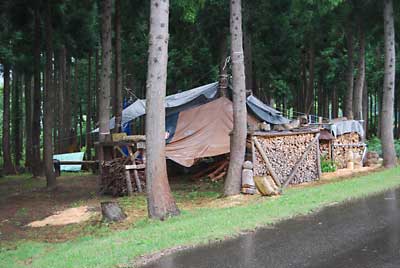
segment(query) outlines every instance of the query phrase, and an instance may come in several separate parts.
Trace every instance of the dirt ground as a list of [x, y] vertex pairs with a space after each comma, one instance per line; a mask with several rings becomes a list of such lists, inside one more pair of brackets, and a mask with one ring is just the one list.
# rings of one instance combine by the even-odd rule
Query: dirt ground
[[[46, 190], [44, 178], [33, 179], [29, 175], [25, 175], [0, 178], [0, 241], [7, 242], [27, 239], [40, 241], [57, 242], [65, 241], [79, 236], [92, 234], [99, 235], [105, 234], [111, 230], [124, 229], [132, 226], [137, 222], [146, 218], [147, 214], [145, 194], [137, 194], [132, 197], [113, 198], [109, 196], [97, 196], [97, 177], [90, 174], [63, 174], [58, 180], [57, 190], [51, 192]], [[179, 207], [184, 210], [189, 210], [201, 207], [223, 207], [240, 205], [255, 201], [261, 197], [254, 196], [239, 196], [226, 199], [219, 198], [222, 190], [222, 183], [199, 180], [193, 181], [183, 178], [171, 180], [171, 187]], [[100, 210], [100, 201], [117, 200], [129, 217], [123, 223], [109, 224], [102, 222]], [[84, 221], [78, 223], [53, 226], [35, 222], [31, 225], [37, 226], [45, 225], [41, 227], [30, 227], [29, 224], [35, 221], [40, 221], [50, 216], [56, 217], [62, 211], [66, 216], [76, 212], [81, 213], [83, 208], [90, 211], [90, 219], [85, 219], [86, 215], [83, 215]], [[46, 219], [46, 223], [52, 220]]]
[[[0, 178], [0, 242], [7, 242], [27, 239], [40, 241], [57, 242], [65, 241], [83, 235], [102, 235], [112, 230], [125, 229], [146, 218], [147, 214], [146, 199], [144, 194], [137, 194], [132, 197], [113, 198], [109, 196], [98, 196], [97, 191], [97, 176], [89, 174], [64, 174], [58, 179], [58, 188], [54, 191], [47, 191], [45, 187], [45, 178], [32, 179], [29, 175], [24, 175]], [[222, 191], [222, 182], [213, 182], [206, 180], [192, 180], [184, 178], [173, 178], [170, 183], [174, 196], [179, 207], [184, 210], [189, 210], [202, 207], [226, 207], [242, 205], [263, 200], [260, 195], [241, 195], [228, 198], [219, 198]], [[129, 217], [122, 223], [112, 224], [104, 223], [101, 218], [100, 207], [100, 201], [117, 200]], [[341, 170], [331, 173], [324, 173], [320, 181], [312, 184], [303, 184], [295, 187], [307, 187], [318, 184], [322, 184], [374, 171], [378, 168], [363, 168], [356, 170]], [[81, 217], [83, 221], [76, 223], [64, 224], [48, 225], [38, 222], [31, 224], [37, 226], [44, 225], [40, 227], [33, 227], [27, 226], [32, 222], [45, 220], [45, 223], [51, 222], [53, 218], [60, 219], [60, 211], [68, 217], [74, 217], [75, 212], [77, 217]], [[67, 218], [66, 223], [80, 220]], [[81, 213], [89, 210], [90, 216]], [[53, 216], [50, 220], [44, 218]]]

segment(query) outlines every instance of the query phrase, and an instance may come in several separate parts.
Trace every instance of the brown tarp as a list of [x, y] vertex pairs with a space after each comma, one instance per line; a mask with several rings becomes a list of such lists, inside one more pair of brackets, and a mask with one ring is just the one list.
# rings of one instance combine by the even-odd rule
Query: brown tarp
[[[170, 159], [184, 166], [189, 167], [193, 165], [196, 159], [229, 153], [230, 149], [230, 133], [233, 127], [233, 117], [232, 102], [228, 99], [222, 97], [208, 103], [179, 113], [177, 124], [174, 136], [170, 143], [166, 147], [166, 156]], [[256, 121], [252, 116], [248, 121], [252, 123]]]
[[180, 112], [174, 136], [170, 143], [166, 147], [166, 156], [170, 159], [184, 166], [189, 167], [194, 164], [195, 159], [219, 155], [224, 154], [229, 152], [230, 141], [229, 134], [233, 128], [232, 111], [232, 106], [231, 101], [225, 98], [218, 98], [218, 99], [186, 111]]

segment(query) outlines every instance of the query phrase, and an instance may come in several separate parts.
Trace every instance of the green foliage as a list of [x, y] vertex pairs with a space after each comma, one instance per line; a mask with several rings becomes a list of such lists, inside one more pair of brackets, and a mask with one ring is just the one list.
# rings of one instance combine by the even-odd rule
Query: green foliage
[[[373, 136], [375, 137], [373, 137], [367, 141], [368, 149], [369, 151], [373, 151], [377, 152], [382, 158], [382, 147], [381, 140], [377, 137]], [[397, 157], [400, 157], [400, 139], [394, 141], [395, 149]]]
[[331, 172], [335, 172], [337, 170], [337, 166], [335, 162], [331, 160], [325, 158], [321, 158], [321, 169], [323, 173]]

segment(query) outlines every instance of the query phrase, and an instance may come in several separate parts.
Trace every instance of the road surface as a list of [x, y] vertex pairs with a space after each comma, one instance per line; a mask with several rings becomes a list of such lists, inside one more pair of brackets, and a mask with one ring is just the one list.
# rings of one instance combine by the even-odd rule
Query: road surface
[[182, 251], [171, 255], [165, 256], [155, 262], [143, 267], [148, 268], [224, 268], [237, 267], [250, 268], [275, 267], [346, 268], [400, 268], [400, 190], [394, 190], [375, 196], [326, 208], [315, 214], [284, 221], [268, 229], [263, 229], [236, 239], [194, 249]]

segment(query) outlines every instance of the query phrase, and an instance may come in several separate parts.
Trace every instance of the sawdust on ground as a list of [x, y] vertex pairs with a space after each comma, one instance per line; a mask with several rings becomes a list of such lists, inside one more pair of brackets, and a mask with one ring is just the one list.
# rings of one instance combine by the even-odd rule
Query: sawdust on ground
[[56, 226], [79, 223], [84, 222], [90, 219], [95, 212], [91, 211], [88, 206], [81, 206], [79, 207], [71, 208], [61, 211], [55, 213], [55, 214], [40, 220], [29, 223], [27, 226], [32, 227]]

